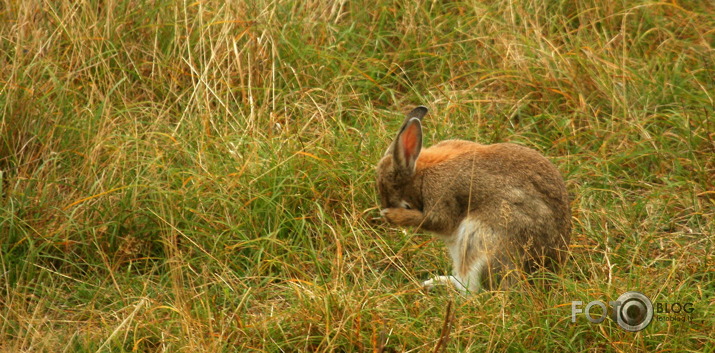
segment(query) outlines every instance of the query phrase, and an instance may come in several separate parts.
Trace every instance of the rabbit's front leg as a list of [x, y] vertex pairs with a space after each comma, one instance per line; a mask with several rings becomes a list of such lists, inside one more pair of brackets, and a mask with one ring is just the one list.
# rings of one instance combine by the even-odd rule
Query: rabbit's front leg
[[400, 226], [410, 226], [417, 227], [421, 226], [424, 221], [424, 215], [421, 211], [413, 209], [397, 208], [386, 208], [380, 211], [383, 216], [389, 223]]
[[455, 226], [453, 220], [437, 212], [427, 213], [415, 209], [395, 208], [386, 208], [381, 210], [381, 214], [389, 223], [400, 226], [409, 226], [416, 227], [420, 229], [445, 235], [452, 233]]

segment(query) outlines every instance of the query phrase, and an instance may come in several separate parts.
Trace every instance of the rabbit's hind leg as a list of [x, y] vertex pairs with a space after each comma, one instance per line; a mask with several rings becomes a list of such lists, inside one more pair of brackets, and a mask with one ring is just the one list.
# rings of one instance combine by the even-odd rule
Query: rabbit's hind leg
[[423, 288], [427, 290], [431, 290], [435, 285], [442, 284], [451, 285], [458, 290], [463, 293], [467, 293], [468, 289], [463, 283], [453, 276], [437, 276], [422, 283]]

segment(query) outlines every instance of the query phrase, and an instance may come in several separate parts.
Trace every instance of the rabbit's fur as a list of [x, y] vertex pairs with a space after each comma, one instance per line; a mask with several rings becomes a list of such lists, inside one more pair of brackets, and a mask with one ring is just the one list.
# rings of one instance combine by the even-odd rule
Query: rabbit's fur
[[377, 165], [377, 183], [383, 217], [390, 223], [401, 226], [411, 226], [434, 233], [446, 243], [453, 262], [453, 276], [440, 276], [423, 283], [427, 288], [438, 282], [452, 283], [462, 291], [477, 291], [482, 288], [493, 289], [496, 285], [507, 286], [514, 281], [515, 270], [532, 271], [541, 267], [554, 268], [567, 258], [571, 228], [569, 200], [563, 180], [555, 166], [535, 150], [509, 143], [486, 145], [460, 140], [446, 140], [423, 150], [421, 120], [428, 111], [420, 106], [409, 113], [397, 136]]

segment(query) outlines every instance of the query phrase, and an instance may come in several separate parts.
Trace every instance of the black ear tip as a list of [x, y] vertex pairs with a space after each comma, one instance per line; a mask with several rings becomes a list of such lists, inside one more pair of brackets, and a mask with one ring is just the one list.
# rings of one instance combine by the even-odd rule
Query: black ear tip
[[429, 109], [424, 106], [419, 106], [415, 108], [408, 114], [409, 119], [410, 118], [417, 118], [421, 120], [427, 113]]

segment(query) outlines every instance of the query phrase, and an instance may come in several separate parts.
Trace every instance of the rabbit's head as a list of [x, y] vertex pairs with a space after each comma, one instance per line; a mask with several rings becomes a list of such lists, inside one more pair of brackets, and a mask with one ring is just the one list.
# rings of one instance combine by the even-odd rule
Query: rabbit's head
[[413, 181], [417, 162], [422, 146], [422, 135], [421, 120], [427, 112], [427, 108], [421, 106], [412, 110], [407, 116], [395, 139], [387, 150], [377, 166], [377, 184], [381, 208], [393, 208], [420, 209], [422, 201], [418, 191], [414, 189]]

